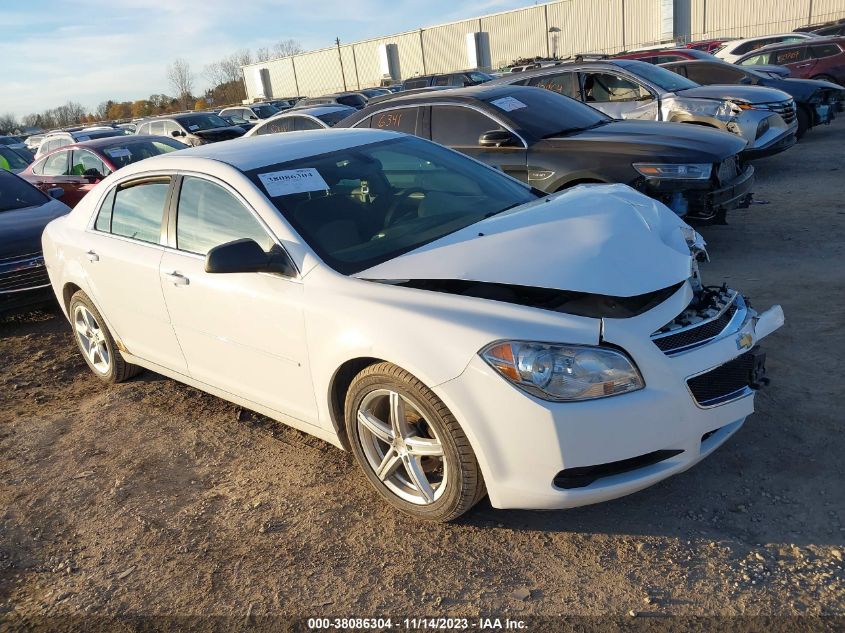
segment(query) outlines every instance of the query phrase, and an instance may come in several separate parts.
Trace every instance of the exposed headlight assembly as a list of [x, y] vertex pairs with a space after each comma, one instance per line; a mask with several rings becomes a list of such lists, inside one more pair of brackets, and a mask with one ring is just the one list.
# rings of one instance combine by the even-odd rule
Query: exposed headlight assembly
[[500, 341], [486, 347], [479, 353], [485, 361], [506, 379], [525, 391], [544, 400], [555, 401], [581, 401], [607, 397], [639, 390], [645, 386], [642, 376], [629, 358], [624, 353], [610, 349], [591, 346], [565, 345], [517, 341]]
[[711, 163], [695, 164], [678, 164], [638, 163], [633, 163], [633, 167], [642, 175], [649, 179], [672, 180], [708, 180], [711, 176], [713, 167]]

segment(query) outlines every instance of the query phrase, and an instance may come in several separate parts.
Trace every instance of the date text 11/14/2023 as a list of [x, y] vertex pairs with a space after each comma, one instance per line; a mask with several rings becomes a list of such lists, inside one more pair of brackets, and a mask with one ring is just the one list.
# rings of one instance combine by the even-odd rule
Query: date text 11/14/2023
[[387, 630], [391, 629], [408, 630], [477, 630], [481, 631], [504, 630], [527, 630], [527, 622], [520, 620], [507, 618], [481, 617], [474, 619], [467, 618], [425, 617], [391, 618], [360, 618], [349, 617], [345, 618], [308, 618], [307, 627], [312, 630]]

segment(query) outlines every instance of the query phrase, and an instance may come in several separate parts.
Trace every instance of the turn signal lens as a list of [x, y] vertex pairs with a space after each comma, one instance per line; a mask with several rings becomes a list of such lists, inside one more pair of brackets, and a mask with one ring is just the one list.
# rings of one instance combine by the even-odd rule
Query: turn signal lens
[[638, 390], [644, 388], [644, 381], [631, 360], [622, 352], [600, 347], [550, 344], [534, 342], [510, 341], [491, 344], [479, 352], [483, 359], [501, 375], [525, 391], [542, 399], [554, 401], [579, 401], [606, 397]]

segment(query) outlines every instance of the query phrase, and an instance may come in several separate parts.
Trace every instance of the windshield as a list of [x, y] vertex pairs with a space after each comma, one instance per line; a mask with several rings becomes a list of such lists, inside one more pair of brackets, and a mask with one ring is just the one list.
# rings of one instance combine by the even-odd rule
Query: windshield
[[353, 274], [384, 262], [505, 210], [534, 200], [537, 196], [530, 188], [451, 150], [415, 137], [403, 137], [346, 149], [248, 171], [246, 175], [265, 192], [283, 215], [325, 263], [342, 274]]
[[188, 116], [180, 117], [177, 120], [184, 128], [191, 132], [229, 126], [225, 120], [219, 116], [214, 114], [197, 114]]
[[127, 140], [127, 142], [105, 148], [103, 152], [117, 170], [129, 164], [151, 157], [185, 148], [184, 144], [165, 138], [161, 138], [154, 140]]
[[34, 187], [16, 176], [7, 171], [0, 170], [0, 212], [45, 205], [50, 199]]
[[613, 120], [605, 114], [580, 102], [550, 90], [538, 90], [531, 88], [515, 88], [510, 95], [500, 94], [486, 102], [500, 110], [520, 127], [537, 138], [542, 138], [596, 127]]
[[24, 140], [18, 137], [10, 136], [0, 136], [0, 145], [20, 145], [24, 144]]
[[122, 136], [128, 133], [124, 130], [111, 129], [107, 130], [97, 130], [78, 132], [72, 133], [73, 139], [79, 142], [93, 139], [106, 138], [116, 136]]
[[357, 110], [354, 108], [351, 107], [318, 115], [316, 117], [329, 126], [333, 126], [337, 123], [346, 118]]
[[255, 105], [251, 106], [251, 109], [259, 118], [264, 119], [268, 118], [273, 115], [281, 111], [274, 106], [269, 104], [263, 104], [261, 105]]
[[24, 158], [25, 154], [3, 146], [0, 146], [0, 169], [15, 172], [25, 169], [31, 161]]
[[692, 88], [698, 87], [698, 84], [680, 75], [661, 67], [644, 62], [631, 61], [618, 64], [623, 68], [640, 77], [665, 91], [671, 92], [675, 92]]
[[233, 115], [225, 115], [222, 117], [232, 125], [237, 125], [248, 124], [248, 122], [243, 118], [241, 116], [232, 114]]

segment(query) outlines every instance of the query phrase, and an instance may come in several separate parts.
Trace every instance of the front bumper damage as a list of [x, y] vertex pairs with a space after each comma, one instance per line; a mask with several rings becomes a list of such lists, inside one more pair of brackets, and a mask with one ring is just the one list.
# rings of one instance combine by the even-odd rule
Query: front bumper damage
[[[498, 508], [561, 509], [596, 503], [630, 494], [687, 469], [704, 459], [737, 431], [754, 409], [754, 390], [766, 382], [764, 359], [757, 345], [759, 341], [783, 324], [783, 313], [779, 305], [758, 315], [741, 295], [724, 288], [714, 294], [734, 307], [726, 324], [714, 334], [708, 324], [722, 324], [725, 306], [718, 308], [705, 302], [689, 311], [699, 295], [687, 283], [662, 304], [636, 317], [621, 319], [603, 318], [601, 343], [625, 350], [635, 362], [645, 381], [644, 389], [624, 395], [584, 402], [554, 403], [533, 398], [503, 380], [478, 357], [474, 358], [460, 376], [434, 388], [438, 395], [461, 419], [480, 462], [492, 505]], [[708, 335], [684, 349], [663, 350], [654, 341], [662, 333], [678, 334], [682, 327], [689, 337], [696, 329], [705, 328]]]
[[686, 221], [695, 225], [710, 224], [725, 224], [727, 211], [750, 206], [752, 198], [752, 192], [755, 181], [755, 168], [737, 161], [732, 165], [726, 164], [737, 159], [730, 158], [715, 167], [713, 176], [709, 182], [689, 182], [665, 180], [647, 180], [642, 182], [639, 189], [651, 197], [660, 200]]

